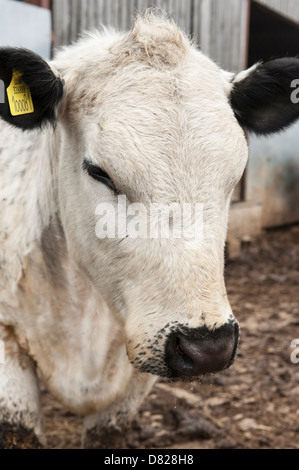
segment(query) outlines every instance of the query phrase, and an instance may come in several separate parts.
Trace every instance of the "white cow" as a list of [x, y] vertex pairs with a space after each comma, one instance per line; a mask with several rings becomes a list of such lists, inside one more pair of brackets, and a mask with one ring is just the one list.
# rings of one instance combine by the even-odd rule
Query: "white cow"
[[[37, 447], [45, 444], [37, 376], [69, 410], [85, 416], [84, 446], [110, 447], [121, 445], [118, 439], [158, 376], [188, 379], [229, 367], [236, 355], [239, 331], [227, 298], [223, 277], [224, 247], [231, 194], [246, 165], [247, 145], [243, 128], [259, 133], [274, 132], [293, 122], [299, 115], [299, 106], [291, 102], [291, 81], [299, 76], [299, 60], [290, 58], [257, 65], [235, 76], [222, 70], [194, 46], [175, 24], [159, 16], [148, 14], [137, 18], [131, 31], [125, 34], [108, 31], [88, 35], [75, 44], [61, 50], [51, 64], [25, 49], [0, 48], [0, 78], [5, 85], [5, 102], [1, 104], [0, 149], [0, 337], [5, 350], [5, 361], [0, 366], [0, 447]], [[102, 236], [96, 229], [99, 219], [98, 204], [106, 202], [110, 216], [120, 215], [119, 196], [126, 197], [126, 209], [137, 203], [148, 211], [153, 204], [202, 205], [203, 236], [192, 250], [187, 242], [191, 233], [182, 231], [180, 237], [131, 237], [127, 227], [116, 237]]]

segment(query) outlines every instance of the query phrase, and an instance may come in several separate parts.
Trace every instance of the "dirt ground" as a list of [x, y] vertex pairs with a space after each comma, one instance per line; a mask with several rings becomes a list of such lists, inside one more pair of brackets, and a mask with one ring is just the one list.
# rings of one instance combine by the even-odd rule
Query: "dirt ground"
[[[228, 293], [235, 314], [241, 326], [241, 338], [237, 360], [231, 368], [215, 375], [209, 375], [191, 383], [170, 382], [163, 379], [157, 383], [143, 405], [131, 430], [127, 435], [127, 448], [202, 449], [236, 448], [257, 449], [268, 449], [299, 448], [299, 363], [291, 362], [291, 353], [299, 359], [299, 353], [290, 347], [293, 339], [299, 339], [299, 226], [273, 231], [264, 234], [259, 240], [247, 247], [237, 259], [228, 261], [225, 274]], [[43, 402], [46, 418], [46, 432], [50, 448], [80, 448], [81, 419], [66, 411], [47, 392], [43, 392]]]

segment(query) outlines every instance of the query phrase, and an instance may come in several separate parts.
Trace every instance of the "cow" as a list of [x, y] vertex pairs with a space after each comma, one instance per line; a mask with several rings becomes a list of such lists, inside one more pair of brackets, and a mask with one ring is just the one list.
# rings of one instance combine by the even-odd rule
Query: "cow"
[[[39, 387], [40, 381], [69, 410], [84, 417], [83, 442], [84, 447], [112, 448], [121, 446], [122, 434], [159, 376], [179, 380], [195, 380], [205, 374], [224, 370], [235, 361], [239, 340], [239, 326], [228, 301], [223, 275], [226, 232], [231, 195], [245, 168], [248, 154], [246, 132], [269, 134], [285, 128], [299, 117], [299, 106], [290, 100], [292, 80], [299, 78], [299, 59], [284, 58], [261, 63], [235, 74], [223, 70], [199, 50], [174, 22], [159, 14], [149, 12], [137, 16], [130, 31], [122, 33], [109, 29], [84, 35], [75, 43], [59, 50], [51, 62], [24, 48], [0, 47], [0, 78], [5, 87], [4, 102], [0, 104], [0, 214], [0, 339], [5, 349], [5, 358], [0, 365], [0, 448], [46, 447]], [[189, 246], [190, 230], [182, 231], [180, 236], [131, 236], [126, 225], [117, 236], [108, 236], [103, 225], [99, 228], [99, 205], [106, 204], [108, 215], [120, 215], [119, 198], [126, 210], [136, 204], [148, 210], [154, 205], [201, 205], [202, 236]], [[174, 214], [170, 214], [169, 225], [174, 224]]]

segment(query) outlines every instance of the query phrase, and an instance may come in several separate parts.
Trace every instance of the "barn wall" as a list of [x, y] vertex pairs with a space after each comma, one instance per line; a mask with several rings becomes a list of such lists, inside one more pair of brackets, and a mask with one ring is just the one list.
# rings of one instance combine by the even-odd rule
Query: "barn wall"
[[293, 21], [299, 21], [299, 1], [297, 0], [256, 0], [256, 3], [258, 3], [280, 14]]
[[243, 69], [246, 61], [247, 31], [249, 8], [249, 0], [199, 0], [194, 3], [194, 14], [193, 33], [198, 39], [201, 49], [212, 58], [222, 67], [228, 70], [237, 72]]
[[[262, 226], [268, 228], [298, 222], [299, 218], [299, 188], [298, 184], [299, 178], [299, 121], [283, 132], [264, 138], [251, 135], [249, 141], [249, 159], [246, 178], [246, 192], [245, 196], [247, 200], [262, 201], [262, 211], [261, 218]], [[255, 51], [255, 60], [260, 59], [268, 60], [272, 58], [288, 55], [299, 55], [299, 0], [256, 0], [252, 5], [250, 32], [250, 49]], [[259, 11], [258, 17], [253, 13]], [[264, 32], [261, 36], [261, 28]], [[262, 9], [258, 6], [267, 7]]]
[[279, 226], [293, 223], [299, 221], [299, 160], [298, 156], [299, 140], [299, 123], [297, 122], [285, 131], [270, 137], [262, 137], [251, 136], [250, 141], [250, 155], [247, 173], [247, 183], [246, 196], [248, 200], [258, 200], [262, 202], [262, 227], [268, 227]]

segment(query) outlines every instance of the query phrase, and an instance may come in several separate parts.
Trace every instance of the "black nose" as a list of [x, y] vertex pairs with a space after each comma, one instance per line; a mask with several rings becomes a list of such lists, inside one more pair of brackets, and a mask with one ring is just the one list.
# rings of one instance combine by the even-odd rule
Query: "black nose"
[[198, 376], [207, 373], [216, 372], [224, 369], [230, 366], [234, 361], [237, 351], [239, 336], [239, 328], [237, 323], [228, 323], [216, 329], [210, 331], [206, 326], [198, 328], [181, 330], [172, 333], [167, 340], [165, 354], [165, 360], [170, 372], [170, 377], [185, 377]]

